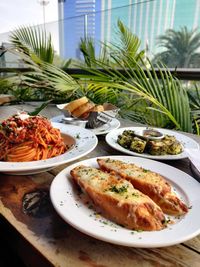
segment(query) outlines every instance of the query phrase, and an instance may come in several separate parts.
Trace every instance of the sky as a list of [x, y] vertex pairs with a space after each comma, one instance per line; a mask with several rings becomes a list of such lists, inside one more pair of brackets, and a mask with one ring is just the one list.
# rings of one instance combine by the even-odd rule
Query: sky
[[[43, 24], [44, 21], [43, 16], [43, 7], [40, 3], [40, 0], [0, 0], [0, 34], [14, 30], [20, 26], [31, 26], [41, 24]], [[58, 0], [49, 0], [49, 2], [45, 8], [45, 22], [50, 22], [57, 21], [58, 19]]]

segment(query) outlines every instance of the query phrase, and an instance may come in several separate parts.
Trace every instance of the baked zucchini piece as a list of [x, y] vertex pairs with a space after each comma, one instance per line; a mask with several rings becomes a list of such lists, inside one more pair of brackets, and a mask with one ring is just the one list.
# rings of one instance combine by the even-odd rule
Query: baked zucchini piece
[[136, 137], [135, 136], [135, 132], [131, 130], [124, 130], [122, 134], [126, 136]]
[[117, 139], [117, 143], [123, 147], [129, 149], [132, 141], [132, 137], [127, 135], [122, 135], [124, 134], [120, 135], [119, 135]]
[[183, 148], [181, 144], [174, 136], [167, 135], [161, 140], [166, 144], [167, 148], [167, 154], [175, 155], [180, 154], [183, 150]]
[[132, 140], [130, 147], [130, 150], [138, 153], [143, 153], [145, 149], [147, 143], [146, 141], [141, 139], [137, 137], [134, 137]]
[[162, 141], [148, 141], [147, 150], [148, 153], [152, 155], [166, 155], [167, 153], [167, 145]]
[[166, 134], [162, 140], [165, 144], [169, 146], [175, 142], [177, 141], [175, 137], [173, 136], [167, 135]]
[[167, 153], [172, 155], [176, 155], [181, 153], [183, 150], [183, 148], [180, 142], [178, 141], [173, 142], [171, 145], [170, 144], [167, 148]]

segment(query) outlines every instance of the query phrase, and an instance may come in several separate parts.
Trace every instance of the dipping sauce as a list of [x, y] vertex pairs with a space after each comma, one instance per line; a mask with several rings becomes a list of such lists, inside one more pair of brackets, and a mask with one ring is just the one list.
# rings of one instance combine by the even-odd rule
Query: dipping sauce
[[152, 139], [152, 138], [155, 139], [160, 139], [164, 137], [164, 135], [160, 132], [156, 130], [150, 129], [146, 129], [148, 130], [143, 130], [143, 134], [142, 134], [145, 138]]

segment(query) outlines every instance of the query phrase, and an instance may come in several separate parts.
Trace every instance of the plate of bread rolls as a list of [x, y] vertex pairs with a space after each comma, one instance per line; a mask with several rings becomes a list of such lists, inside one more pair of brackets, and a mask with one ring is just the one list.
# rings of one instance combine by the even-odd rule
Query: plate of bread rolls
[[68, 103], [58, 104], [57, 107], [62, 113], [62, 115], [52, 118], [52, 122], [59, 122], [63, 123], [76, 125], [87, 128], [93, 131], [96, 135], [100, 135], [105, 134], [114, 129], [119, 128], [120, 124], [119, 120], [115, 118], [119, 110], [117, 107], [109, 103], [100, 104], [96, 104], [90, 100], [85, 96], [74, 100]]
[[91, 112], [101, 112], [105, 111], [105, 109], [104, 105], [96, 104], [91, 101], [85, 96], [80, 98], [79, 98], [72, 101], [68, 103], [64, 104], [57, 105], [57, 106], [63, 113], [66, 117], [69, 116], [71, 116], [75, 118], [84, 119], [88, 118]]

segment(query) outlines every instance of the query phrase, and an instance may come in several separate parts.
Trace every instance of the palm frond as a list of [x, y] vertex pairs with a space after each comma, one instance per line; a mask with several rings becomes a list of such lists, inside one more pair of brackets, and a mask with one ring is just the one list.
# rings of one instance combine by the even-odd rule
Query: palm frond
[[121, 48], [120, 51], [125, 53], [126, 57], [128, 56], [136, 59], [138, 56], [138, 54], [142, 55], [144, 51], [138, 52], [141, 44], [141, 42], [138, 37], [131, 32], [129, 28], [127, 28], [119, 19], [118, 22], [118, 31], [119, 35], [120, 43]]
[[[83, 44], [82, 49], [84, 51], [87, 65], [82, 66], [92, 75], [82, 75], [76, 80], [57, 67], [52, 64], [52, 59], [53, 51], [50, 44], [51, 40], [47, 38], [41, 31], [38, 35], [37, 30], [22, 28], [13, 35], [13, 41], [23, 60], [31, 70], [17, 75], [18, 83], [27, 93], [26, 89], [40, 89], [36, 92], [50, 99], [56, 97], [59, 93], [68, 97], [83, 93], [88, 95], [96, 102], [105, 102], [105, 99], [115, 103], [121, 104], [121, 113], [130, 117], [141, 120], [155, 126], [171, 127], [188, 132], [192, 132], [191, 109], [187, 93], [178, 80], [174, 78], [164, 65], [157, 66], [159, 71], [159, 77], [155, 70], [150, 60], [144, 61], [144, 51], [139, 52], [140, 40], [135, 36], [119, 20], [118, 24], [121, 42], [120, 45], [112, 44], [108, 45], [104, 44], [104, 54], [108, 57], [103, 59], [96, 59], [94, 46], [91, 40]], [[130, 99], [127, 107], [124, 101], [127, 97]], [[14, 83], [14, 77], [9, 77], [10, 81]], [[150, 71], [146, 63], [151, 67]], [[125, 108], [127, 108], [127, 113], [125, 114]]]
[[[33, 90], [37, 90], [41, 92], [41, 95], [43, 95], [47, 98], [51, 98], [56, 96], [59, 94], [65, 94], [65, 97], [68, 98], [77, 90], [81, 87], [76, 80], [69, 75], [64, 71], [50, 63], [42, 61], [38, 64], [28, 55], [21, 53], [20, 56], [26, 64], [30, 70], [26, 72], [20, 73], [13, 76], [7, 78], [10, 83], [22, 88], [22, 87], [26, 88], [27, 87]], [[19, 52], [15, 51], [15, 53], [17, 56]]]
[[42, 60], [46, 62], [52, 63], [54, 58], [54, 50], [51, 39], [51, 35], [47, 36], [46, 32], [42, 29], [38, 27], [20, 27], [13, 32], [10, 37], [11, 43], [18, 49], [22, 52], [29, 55], [34, 54]]
[[[95, 62], [96, 66], [97, 64], [101, 69], [103, 65], [104, 72], [97, 71], [93, 69], [92, 73], [97, 75], [92, 81], [87, 82], [93, 84], [109, 89], [110, 88], [123, 92], [135, 93], [140, 98], [147, 100], [151, 109], [160, 114], [160, 121], [162, 117], [161, 125], [166, 125], [166, 121], [170, 122], [174, 128], [185, 131], [190, 132], [192, 131], [191, 119], [191, 115], [188, 97], [186, 92], [178, 80], [174, 78], [168, 70], [163, 71], [158, 67], [160, 76], [161, 78], [158, 77], [150, 61], [148, 61], [151, 67], [151, 73], [142, 60], [143, 65], [139, 64], [136, 60], [128, 55], [127, 58], [123, 59], [126, 63], [124, 68], [124, 62], [120, 61], [120, 53], [111, 56], [115, 60], [118, 66], [123, 70], [125, 74], [121, 73], [118, 68], [112, 68], [104, 63], [100, 62]], [[134, 64], [135, 68], [131, 68]]]
[[91, 38], [81, 38], [79, 46], [79, 48], [83, 55], [85, 63], [88, 67], [92, 67], [92, 62], [96, 61], [95, 60], [95, 47], [94, 40]]
[[191, 109], [194, 110], [200, 110], [200, 90], [197, 85], [196, 83], [193, 90], [189, 90], [187, 91], [190, 103]]
[[176, 30], [170, 29], [167, 30], [164, 35], [160, 35], [158, 38], [158, 46], [162, 48], [162, 52], [155, 55], [154, 62], [158, 62], [159, 59], [169, 67], [176, 67], [184, 68], [192, 66], [193, 67], [198, 67], [200, 63], [200, 54], [198, 50], [200, 45], [200, 32], [196, 29], [192, 30], [188, 30], [186, 26], [180, 28], [180, 30]]

